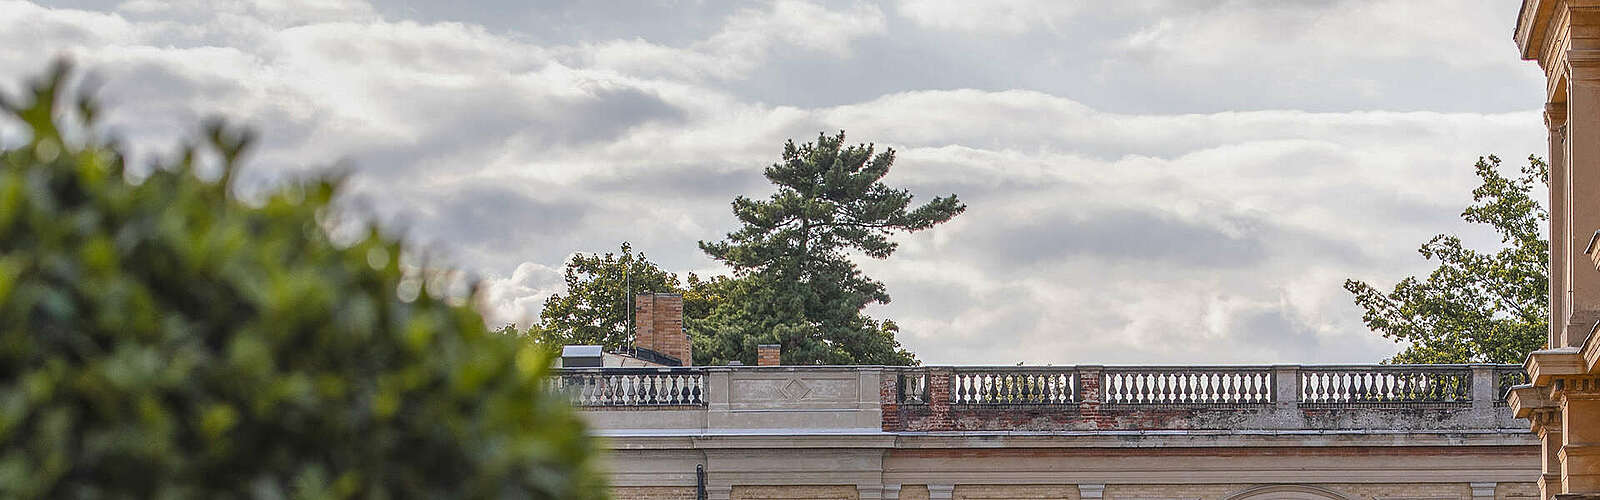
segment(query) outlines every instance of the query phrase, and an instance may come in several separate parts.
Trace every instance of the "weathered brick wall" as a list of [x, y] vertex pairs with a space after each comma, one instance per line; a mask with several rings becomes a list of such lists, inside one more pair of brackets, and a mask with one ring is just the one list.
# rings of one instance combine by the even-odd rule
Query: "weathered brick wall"
[[[1154, 485], [1122, 485], [1112, 484], [1106, 486], [1104, 498], [1108, 500], [1142, 499], [1147, 500], [1223, 500], [1236, 493], [1262, 485], [1248, 484], [1210, 484], [1196, 485], [1176, 484]], [[1355, 498], [1370, 499], [1399, 498], [1439, 498], [1467, 500], [1473, 498], [1469, 485], [1465, 483], [1335, 484], [1308, 484]], [[1495, 499], [1502, 500], [1538, 498], [1537, 487], [1532, 483], [1502, 483], [1497, 485]]]
[[806, 485], [804, 486], [734, 486], [730, 497], [734, 500], [858, 500], [859, 494], [855, 486], [849, 485]]
[[900, 500], [930, 500], [930, 490], [924, 485], [903, 485], [900, 494]]
[[774, 344], [757, 345], [758, 357], [757, 362], [758, 366], [777, 366], [781, 365], [781, 346]]
[[[1223, 500], [1234, 494], [1262, 485], [1261, 484], [1212, 484], [1106, 485], [1103, 497], [1108, 500]], [[1473, 498], [1469, 485], [1462, 483], [1336, 484], [1309, 485], [1357, 498], [1369, 499], [1398, 498]], [[953, 492], [953, 500], [1025, 500], [1042, 499], [1081, 500], [1076, 485], [957, 485]], [[858, 494], [853, 485], [811, 485], [807, 486], [734, 486], [731, 498], [739, 500], [857, 500]], [[619, 500], [695, 500], [694, 487], [619, 487], [613, 489], [613, 498]], [[1534, 483], [1502, 483], [1497, 486], [1495, 498], [1499, 500], [1519, 500], [1538, 498], [1538, 489]], [[900, 500], [930, 500], [929, 489], [924, 485], [904, 485], [900, 492]]]
[[884, 432], [893, 432], [901, 430], [900, 423], [900, 415], [898, 401], [898, 389], [899, 377], [897, 373], [892, 371], [886, 371], [880, 379], [880, 393], [881, 427]]
[[1539, 489], [1536, 483], [1502, 483], [1497, 485], [1496, 492], [1496, 500], [1509, 500], [1516, 499], [1520, 500], [1533, 499], [1537, 499], [1540, 494]]
[[1076, 485], [957, 485], [953, 492], [953, 500], [1027, 500], [1040, 499], [1063, 500], [1079, 500], [1078, 491]]
[[612, 499], [617, 500], [696, 500], [696, 489], [692, 487], [617, 487], [612, 489]]

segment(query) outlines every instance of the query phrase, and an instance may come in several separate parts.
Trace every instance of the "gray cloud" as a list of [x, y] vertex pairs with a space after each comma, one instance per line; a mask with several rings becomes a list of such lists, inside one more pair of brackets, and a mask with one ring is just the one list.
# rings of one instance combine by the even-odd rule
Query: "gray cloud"
[[[0, 74], [28, 75], [45, 66], [44, 54], [67, 52], [104, 77], [112, 128], [148, 151], [167, 151], [203, 117], [222, 114], [260, 129], [264, 140], [247, 172], [257, 184], [318, 172], [335, 163], [351, 173], [352, 203], [488, 280], [490, 322], [526, 321], [559, 284], [559, 267], [571, 252], [604, 252], [627, 240], [674, 272], [723, 272], [694, 246], [735, 229], [728, 200], [771, 192], [760, 170], [777, 159], [783, 140], [846, 129], [854, 140], [896, 148], [900, 156], [888, 181], [925, 198], [957, 192], [972, 209], [946, 226], [896, 239], [903, 245], [894, 259], [861, 261], [864, 272], [887, 283], [895, 302], [870, 308], [904, 327], [903, 342], [929, 363], [1350, 362], [1379, 360], [1397, 348], [1364, 328], [1341, 283], [1347, 276], [1382, 281], [1428, 270], [1414, 247], [1437, 232], [1455, 232], [1492, 244], [1483, 231], [1456, 220], [1475, 182], [1470, 165], [1481, 153], [1513, 158], [1544, 148], [1538, 112], [1543, 85], [1536, 67], [1518, 60], [1505, 33], [1514, 15], [1510, 4], [1488, 0], [1369, 0], [1294, 2], [1139, 0], [1089, 8], [1052, 0], [993, 0], [974, 10], [959, 2], [774, 0], [759, 2], [479, 2], [451, 5], [401, 0], [217, 2], [213, 0], [0, 2]], [[1418, 9], [1453, 16], [1452, 23], [1395, 25]]]
[[1170, 215], [1126, 209], [1112, 209], [1073, 214], [1039, 214], [1032, 218], [999, 225], [989, 225], [961, 235], [975, 244], [968, 247], [972, 259], [990, 263], [996, 273], [1015, 272], [1032, 272], [1037, 266], [1077, 259], [1124, 264], [1135, 262], [1151, 265], [1216, 268], [1231, 268], [1249, 265], [1266, 257], [1268, 245], [1261, 239], [1265, 236], [1259, 228], [1248, 227], [1234, 234], [1200, 223], [1185, 221]]

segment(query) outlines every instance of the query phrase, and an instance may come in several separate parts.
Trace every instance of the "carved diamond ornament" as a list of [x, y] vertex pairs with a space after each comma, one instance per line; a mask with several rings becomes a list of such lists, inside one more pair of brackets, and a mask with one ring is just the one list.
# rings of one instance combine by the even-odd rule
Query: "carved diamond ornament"
[[779, 394], [785, 399], [793, 401], [800, 400], [810, 393], [810, 388], [798, 379], [790, 379], [788, 383], [784, 384], [779, 390]]

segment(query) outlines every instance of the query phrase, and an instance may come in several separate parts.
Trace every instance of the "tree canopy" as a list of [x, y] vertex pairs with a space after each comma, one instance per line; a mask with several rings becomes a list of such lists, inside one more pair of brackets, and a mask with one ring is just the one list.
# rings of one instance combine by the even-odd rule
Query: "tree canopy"
[[[492, 334], [474, 308], [476, 287], [451, 294], [452, 275], [409, 270], [400, 264], [408, 246], [371, 228], [351, 241], [332, 238], [326, 229], [339, 183], [325, 179], [279, 186], [250, 204], [238, 198], [232, 183], [251, 136], [218, 124], [211, 125], [200, 144], [134, 183], [125, 179], [125, 150], [95, 139], [96, 105], [61, 90], [71, 73], [63, 66], [22, 100], [4, 100], [0, 118], [22, 124], [28, 134], [23, 142], [0, 152], [0, 495], [9, 498], [601, 498], [605, 490], [591, 460], [593, 444], [563, 398], [546, 391], [546, 361], [540, 350], [514, 337]], [[205, 156], [221, 163], [219, 178], [199, 165]]]
[[1548, 166], [1533, 156], [1515, 177], [1502, 176], [1499, 157], [1480, 158], [1474, 167], [1483, 184], [1473, 190], [1474, 203], [1465, 209], [1461, 217], [1468, 222], [1487, 225], [1498, 234], [1503, 247], [1491, 253], [1468, 248], [1457, 235], [1438, 234], [1418, 250], [1425, 259], [1439, 261], [1438, 267], [1422, 280], [1415, 276], [1404, 278], [1387, 294], [1363, 281], [1347, 280], [1344, 286], [1364, 310], [1363, 320], [1369, 328], [1408, 347], [1388, 361], [1398, 363], [1461, 363], [1474, 362], [1521, 363], [1529, 352], [1543, 347], [1548, 333], [1548, 241], [1542, 233], [1549, 214], [1531, 196], [1548, 184]]
[[877, 152], [873, 144], [846, 146], [844, 132], [831, 136], [821, 133], [815, 142], [798, 145], [788, 140], [780, 161], [765, 169], [765, 177], [778, 189], [765, 201], [738, 196], [731, 206], [742, 226], [720, 241], [699, 243], [702, 251], [733, 268], [734, 279], [714, 284], [717, 292], [728, 299], [714, 305], [705, 318], [691, 322], [691, 330], [703, 337], [695, 343], [697, 361], [717, 363], [733, 360], [754, 363], [756, 344], [782, 343], [785, 364], [914, 364], [916, 359], [894, 339], [895, 325], [870, 318], [862, 310], [869, 304], [890, 302], [885, 285], [862, 274], [850, 257], [853, 252], [879, 259], [890, 257], [898, 246], [889, 236], [925, 230], [959, 215], [967, 208], [953, 194], [913, 207], [913, 197], [907, 190], [891, 188], [882, 182], [895, 161], [893, 149]]
[[541, 312], [541, 323], [534, 330], [543, 342], [553, 345], [601, 345], [611, 348], [629, 346], [633, 341], [633, 331], [629, 328], [634, 297], [641, 293], [660, 292], [682, 292], [677, 275], [663, 270], [656, 264], [648, 260], [643, 252], [635, 253], [629, 243], [623, 242], [618, 253], [574, 255], [567, 262], [564, 273], [566, 291], [548, 297]]

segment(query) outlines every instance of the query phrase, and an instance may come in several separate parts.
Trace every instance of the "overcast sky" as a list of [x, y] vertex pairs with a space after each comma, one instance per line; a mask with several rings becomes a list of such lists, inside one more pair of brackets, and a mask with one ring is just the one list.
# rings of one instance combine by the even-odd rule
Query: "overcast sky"
[[605, 2], [570, 0], [446, 2], [427, 0], [88, 0], [45, 2], [0, 0], [0, 90], [15, 92], [22, 76], [39, 73], [52, 54], [69, 53], [103, 80], [111, 127], [149, 152], [169, 150], [205, 116], [222, 115], [260, 129], [265, 140], [248, 168], [256, 181], [311, 173], [344, 159], [356, 197], [379, 217], [491, 281], [491, 322], [525, 321], [560, 284], [559, 269], [570, 253], [610, 251], [625, 239], [673, 272], [723, 273], [695, 247], [736, 228], [728, 203], [734, 196], [770, 194], [760, 169], [778, 159], [783, 141], [846, 129], [850, 140], [896, 148], [899, 157], [887, 181], [924, 199], [956, 192], [969, 212], [935, 229], [900, 238], [901, 251], [887, 261], [860, 260], [867, 274], [886, 282], [895, 301], [869, 310], [903, 326], [901, 341], [928, 364], [1375, 362], [1399, 348], [1365, 329], [1341, 282], [1350, 276], [1384, 285], [1431, 268], [1414, 250], [1435, 232], [1464, 232], [1481, 244], [1495, 242], [1457, 219], [1476, 183], [1471, 166], [1478, 156], [1496, 152], [1512, 167], [1543, 149], [1542, 78], [1534, 63], [1519, 60], [1511, 38], [1516, 0], [1134, 0], [1103, 2], [1057, 0], [741, 1], [648, 0]]

